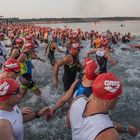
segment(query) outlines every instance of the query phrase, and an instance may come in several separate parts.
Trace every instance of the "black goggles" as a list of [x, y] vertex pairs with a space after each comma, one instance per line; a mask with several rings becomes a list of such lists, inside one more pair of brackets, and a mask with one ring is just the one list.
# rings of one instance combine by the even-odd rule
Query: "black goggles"
[[21, 96], [22, 92], [20, 87], [18, 87], [15, 91], [10, 94], [6, 95], [1, 95], [0, 97], [8, 96], [20, 94]]
[[20, 72], [21, 71], [16, 72], [18, 71], [15, 71], [12, 69], [4, 65], [4, 67], [10, 70], [16, 74], [19, 74]]
[[21, 88], [19, 87], [10, 95], [15, 95], [23, 93], [21, 91]]

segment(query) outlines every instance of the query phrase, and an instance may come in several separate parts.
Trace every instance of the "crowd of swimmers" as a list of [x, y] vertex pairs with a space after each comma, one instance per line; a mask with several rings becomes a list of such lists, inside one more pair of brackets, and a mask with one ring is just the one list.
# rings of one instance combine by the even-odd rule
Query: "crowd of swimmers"
[[[116, 74], [107, 71], [107, 63], [108, 61], [114, 66], [119, 62], [112, 57], [112, 52], [116, 51], [112, 46], [112, 44], [118, 45], [118, 42], [127, 43], [136, 38], [129, 33], [123, 35], [118, 32], [113, 33], [109, 30], [103, 33], [101, 33], [94, 31], [87, 32], [80, 29], [74, 30], [65, 26], [64, 28], [55, 28], [21, 24], [0, 24], [0, 65], [1, 69], [0, 78], [0, 140], [23, 140], [24, 134], [23, 124], [37, 118], [44, 117], [49, 121], [54, 118], [55, 112], [67, 102], [71, 102], [69, 110], [67, 114], [67, 124], [68, 128], [71, 128], [73, 140], [119, 140], [119, 136], [118, 133], [128, 133], [133, 136], [136, 136], [138, 131], [137, 128], [131, 125], [125, 125], [112, 121], [108, 113], [110, 109], [114, 108], [123, 91], [122, 83]], [[42, 62], [48, 61], [53, 69], [53, 84], [56, 89], [59, 85], [59, 75], [60, 67], [64, 67], [64, 72], [62, 76], [64, 93], [56, 102], [56, 104], [52, 107], [48, 106], [34, 112], [32, 108], [28, 107], [19, 108], [18, 105], [24, 97], [29, 91], [34, 93], [39, 97], [41, 97], [41, 90], [32, 77], [33, 67], [32, 60], [35, 59]], [[81, 49], [83, 49], [82, 42], [83, 41], [90, 41], [91, 49], [87, 53], [83, 63], [80, 62], [79, 57]], [[36, 49], [40, 47], [40, 43], [44, 45], [44, 51], [41, 59], [38, 55]], [[56, 50], [57, 51], [65, 55], [57, 61], [55, 55]], [[6, 39], [11, 42], [9, 45], [5, 44]], [[44, 60], [44, 55], [47, 55], [48, 60]], [[7, 52], [7, 48], [11, 50]], [[62, 48], [66, 48], [65, 52]], [[95, 57], [91, 56], [92, 53]], [[78, 72], [80, 76], [77, 76]]]

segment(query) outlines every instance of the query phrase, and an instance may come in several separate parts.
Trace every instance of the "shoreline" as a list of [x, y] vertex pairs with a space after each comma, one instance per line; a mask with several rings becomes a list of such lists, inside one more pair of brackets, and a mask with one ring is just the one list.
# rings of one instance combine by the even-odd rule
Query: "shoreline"
[[100, 17], [96, 17], [94, 18], [34, 18], [28, 19], [12, 18], [0, 18], [0, 23], [24, 23], [39, 24], [46, 24], [61, 23], [81, 23], [92, 22], [96, 23], [103, 22], [116, 22], [114, 21], [118, 22], [121, 21], [119, 22], [128, 21], [140, 21], [140, 17], [102, 17], [98, 18]]
[[89, 22], [97, 24], [101, 23], [112, 22], [140, 22], [140, 20], [126, 20], [122, 21], [118, 20], [101, 20], [99, 21], [83, 21], [85, 22], [81, 21], [44, 21], [30, 22], [22, 22], [24, 23], [37, 24], [55, 24], [68, 23], [89, 23]]

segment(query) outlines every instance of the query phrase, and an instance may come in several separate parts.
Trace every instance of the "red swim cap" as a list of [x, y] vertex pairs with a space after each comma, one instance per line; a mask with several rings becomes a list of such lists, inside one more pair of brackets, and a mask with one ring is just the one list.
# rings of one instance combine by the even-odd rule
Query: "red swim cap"
[[101, 41], [103, 46], [107, 46], [108, 44], [108, 42], [106, 38], [103, 38], [105, 39], [101, 39], [103, 40]]
[[32, 43], [28, 43], [23, 46], [23, 50], [28, 49], [26, 50], [30, 50], [34, 48], [34, 45]]
[[77, 38], [78, 36], [78, 35], [75, 31], [73, 34], [73, 38]]
[[29, 41], [32, 41], [32, 36], [31, 35], [27, 35], [26, 37], [25, 35], [25, 39]]
[[80, 44], [81, 43], [73, 43], [71, 46], [71, 50], [79, 49], [79, 51], [82, 47], [83, 48]]
[[94, 96], [95, 96], [102, 99], [106, 100], [110, 100], [115, 98], [121, 94], [122, 92], [122, 87], [120, 79], [114, 74], [112, 73], [104, 73], [102, 74], [101, 74], [97, 77], [93, 83], [92, 88], [92, 92], [93, 90]]
[[9, 58], [7, 61], [6, 60], [3, 66], [4, 73], [5, 72], [9, 72], [16, 71], [20, 71], [21, 69], [20, 64], [17, 60], [13, 58]]
[[88, 80], [94, 80], [96, 78], [99, 68], [99, 67], [93, 59], [92, 59], [88, 61], [87, 60], [85, 67], [85, 75]]
[[89, 57], [87, 58], [85, 58], [83, 62], [84, 62], [83, 66], [85, 67], [87, 62], [93, 59]]
[[4, 33], [2, 32], [0, 32], [0, 36], [4, 37]]
[[16, 44], [22, 44], [24, 42], [22, 38], [18, 38], [15, 40]]
[[5, 78], [7, 79], [0, 79], [0, 102], [2, 102], [6, 100], [11, 96], [8, 95], [11, 95], [20, 87], [17, 81], [13, 79], [9, 78]]

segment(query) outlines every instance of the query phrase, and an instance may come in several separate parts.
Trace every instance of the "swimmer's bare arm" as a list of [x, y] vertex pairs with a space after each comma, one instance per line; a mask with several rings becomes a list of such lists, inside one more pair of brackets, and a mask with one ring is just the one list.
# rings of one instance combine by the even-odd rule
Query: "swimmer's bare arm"
[[9, 121], [2, 119], [4, 120], [0, 120], [0, 140], [14, 140], [14, 137], [12, 131], [12, 127]]
[[21, 110], [21, 111], [23, 118], [23, 122], [25, 123], [30, 121], [36, 118], [35, 113], [35, 111], [34, 113], [30, 107], [23, 107]]
[[116, 130], [114, 129], [116, 128], [112, 128], [108, 129], [99, 134], [96, 138], [96, 140], [120, 140], [119, 136]]
[[25, 54], [24, 53], [20, 54], [20, 55], [17, 60], [21, 63], [25, 63], [27, 60], [27, 58]]
[[25, 107], [21, 109], [22, 114], [23, 118], [23, 122], [25, 123], [37, 118], [39, 118], [46, 115], [49, 111], [50, 113], [50, 108], [46, 106], [47, 107], [45, 107], [40, 110], [36, 112], [32, 111], [33, 110], [29, 107]]
[[117, 60], [113, 59], [108, 49], [106, 49], [105, 52], [105, 56], [106, 56], [108, 60], [113, 66], [117, 64], [119, 62]]
[[5, 44], [6, 49], [7, 48], [11, 48], [15, 46], [11, 45]]
[[15, 49], [11, 52], [13, 53], [11, 54], [10, 58], [15, 58], [18, 54], [19, 53], [17, 49]]
[[58, 88], [58, 75], [59, 69], [60, 67], [66, 65], [64, 64], [69, 64], [73, 63], [73, 59], [71, 55], [68, 55], [66, 56], [62, 59], [57, 62], [54, 67], [54, 83], [53, 83], [55, 88]]
[[66, 122], [67, 128], [71, 129], [70, 118], [70, 111], [68, 111], [66, 118]]
[[97, 50], [96, 48], [92, 50], [87, 53], [87, 58], [88, 58], [90, 54], [94, 54]]
[[135, 137], [137, 135], [138, 131], [138, 130], [135, 126], [129, 125], [124, 125], [119, 123], [113, 122], [114, 125], [116, 129], [119, 133], [129, 133], [131, 135]]
[[78, 81], [77, 79], [75, 82], [74, 81], [70, 88], [65, 94], [66, 95], [61, 96], [56, 103], [55, 106], [52, 107], [52, 112], [55, 113], [55, 111], [56, 111], [61, 107], [68, 101], [72, 98], [73, 92], [73, 90], [75, 86]]

